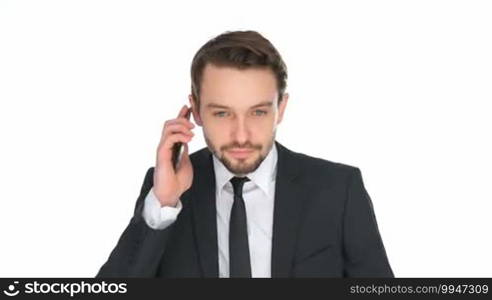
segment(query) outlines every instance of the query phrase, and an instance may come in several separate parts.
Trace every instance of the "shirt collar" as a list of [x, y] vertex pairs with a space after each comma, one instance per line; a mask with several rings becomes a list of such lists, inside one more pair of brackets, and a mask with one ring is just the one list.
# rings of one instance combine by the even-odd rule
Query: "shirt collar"
[[[278, 156], [275, 142], [272, 147], [268, 154], [255, 171], [254, 171], [245, 175], [256, 185], [268, 196], [269, 196], [271, 189], [276, 173], [277, 158]], [[216, 181], [216, 190], [220, 196], [220, 194], [224, 187], [230, 180], [235, 175], [228, 170], [219, 159], [218, 159], [213, 155], [213, 159], [214, 169]]]

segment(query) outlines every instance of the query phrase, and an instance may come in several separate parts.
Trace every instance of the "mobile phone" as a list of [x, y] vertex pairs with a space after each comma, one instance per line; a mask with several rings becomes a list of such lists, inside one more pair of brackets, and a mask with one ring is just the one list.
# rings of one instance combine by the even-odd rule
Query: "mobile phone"
[[[176, 170], [177, 170], [178, 165], [181, 160], [184, 149], [183, 144], [182, 142], [175, 142], [172, 148], [172, 163], [175, 171]], [[185, 117], [185, 118], [189, 120], [190, 119], [191, 107], [186, 114]]]

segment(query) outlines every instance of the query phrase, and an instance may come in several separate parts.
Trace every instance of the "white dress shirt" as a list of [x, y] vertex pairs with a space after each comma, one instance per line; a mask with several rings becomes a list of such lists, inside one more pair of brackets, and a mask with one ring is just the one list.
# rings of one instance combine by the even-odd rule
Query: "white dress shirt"
[[[243, 190], [247, 219], [247, 227], [252, 277], [271, 277], [271, 259], [274, 201], [277, 160], [277, 151], [275, 143], [267, 156], [255, 171], [246, 175], [251, 180], [244, 183]], [[218, 247], [219, 277], [229, 278], [229, 222], [233, 199], [233, 187], [229, 180], [235, 176], [213, 155], [216, 189], [217, 227]], [[179, 199], [176, 207], [161, 206], [152, 189], [146, 197], [143, 212], [143, 216], [148, 226], [154, 229], [164, 229], [175, 221], [182, 208], [182, 203]], [[192, 200], [199, 201], [199, 199]]]

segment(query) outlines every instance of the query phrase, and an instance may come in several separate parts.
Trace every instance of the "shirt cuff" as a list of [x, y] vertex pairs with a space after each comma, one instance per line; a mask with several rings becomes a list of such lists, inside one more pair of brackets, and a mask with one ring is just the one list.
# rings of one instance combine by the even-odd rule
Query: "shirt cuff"
[[145, 221], [147, 225], [153, 229], [160, 230], [165, 229], [175, 221], [178, 215], [182, 208], [182, 204], [179, 198], [176, 207], [168, 206], [164, 206], [162, 207], [154, 192], [152, 187], [145, 199], [144, 207], [142, 214]]

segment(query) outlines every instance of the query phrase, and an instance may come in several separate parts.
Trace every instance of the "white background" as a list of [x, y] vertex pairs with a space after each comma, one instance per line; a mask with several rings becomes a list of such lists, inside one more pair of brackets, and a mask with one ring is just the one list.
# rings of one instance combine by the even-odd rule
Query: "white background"
[[[282, 54], [289, 68], [288, 91], [291, 95], [285, 118], [278, 131], [277, 140], [292, 150], [359, 167], [374, 205], [381, 234], [396, 277], [467, 277], [492, 276], [491, 208], [492, 148], [491, 136], [492, 66], [492, 5], [490, 1], [186, 1], [0, 1], [0, 265], [0, 277], [94, 276], [107, 258], [130, 219], [146, 170], [153, 164], [163, 122], [175, 117], [190, 91], [190, 62], [197, 49], [209, 39], [227, 30], [257, 30], [268, 38]], [[205, 146], [199, 128], [190, 148], [192, 152]]]

